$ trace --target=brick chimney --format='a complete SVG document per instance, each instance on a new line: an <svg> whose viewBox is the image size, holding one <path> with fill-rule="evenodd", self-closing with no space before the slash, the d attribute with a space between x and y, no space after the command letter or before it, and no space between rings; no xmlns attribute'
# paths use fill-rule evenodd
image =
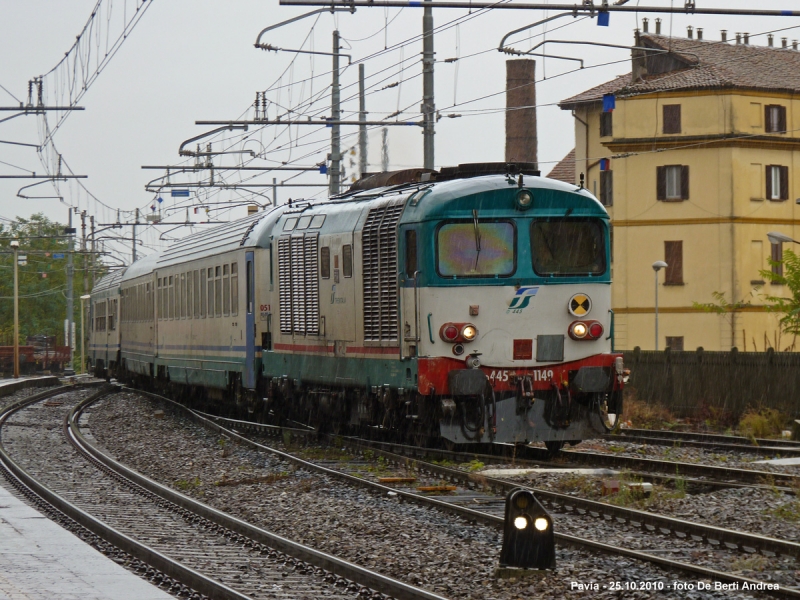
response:
<svg viewBox="0 0 800 600"><path fill-rule="evenodd" d="M538 163L537 146L538 142L537 137L535 78L535 61L530 59L515 59L506 61L506 135L505 158L506 162L523 162Z"/></svg>

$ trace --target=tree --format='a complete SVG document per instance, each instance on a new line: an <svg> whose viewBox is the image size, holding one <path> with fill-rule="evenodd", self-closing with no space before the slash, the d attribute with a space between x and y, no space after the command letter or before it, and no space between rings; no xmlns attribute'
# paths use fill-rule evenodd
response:
<svg viewBox="0 0 800 600"><path fill-rule="evenodd" d="M783 252L782 261L769 260L771 267L783 266L782 274L775 273L772 269L760 271L761 277L773 284L783 285L788 292L789 296L765 296L765 300L768 304L770 311L781 314L780 322L783 332L797 336L800 332L800 258L793 250L788 249Z"/></svg>
<svg viewBox="0 0 800 600"><path fill-rule="evenodd" d="M64 235L64 225L50 220L39 212L28 219L20 218L10 224L0 224L0 273L0 334L3 344L11 344L13 335L13 254L9 245L10 239L20 239L19 255L27 255L27 265L18 267L19 284L20 343L24 344L27 336L41 334L57 336L59 343L64 344L64 321L66 317L66 275L68 240ZM80 296L87 293L83 285L84 262L81 256L76 254L74 260L73 295L74 301L73 321L80 322ZM54 254L64 254L65 258L55 258Z"/></svg>

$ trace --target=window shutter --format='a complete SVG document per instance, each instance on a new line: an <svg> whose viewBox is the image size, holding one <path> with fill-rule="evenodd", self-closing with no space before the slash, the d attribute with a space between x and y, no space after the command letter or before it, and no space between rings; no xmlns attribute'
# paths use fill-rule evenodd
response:
<svg viewBox="0 0 800 600"><path fill-rule="evenodd" d="M778 106L778 117L777 132L787 132L786 117L786 106Z"/></svg>
<svg viewBox="0 0 800 600"><path fill-rule="evenodd" d="M780 200L788 200L789 196L789 173L788 166L779 166L780 172Z"/></svg>
<svg viewBox="0 0 800 600"><path fill-rule="evenodd" d="M665 283L674 285L679 284L683 284L683 275L682 264L683 260L682 251L682 241L665 241L665 261L668 266L665 273Z"/></svg>
<svg viewBox="0 0 800 600"><path fill-rule="evenodd" d="M666 200L666 167L660 165L657 169L657 200Z"/></svg>
<svg viewBox="0 0 800 600"><path fill-rule="evenodd" d="M764 105L764 122L765 132L769 132L773 131L773 125L771 119L771 105Z"/></svg>
<svg viewBox="0 0 800 600"><path fill-rule="evenodd" d="M772 197L772 172L773 166L768 164L765 168L766 193L766 199L771 201Z"/></svg>
<svg viewBox="0 0 800 600"><path fill-rule="evenodd" d="M681 105L663 105L663 133L668 134L674 134L681 133Z"/></svg>
<svg viewBox="0 0 800 600"><path fill-rule="evenodd" d="M685 200L689 199L689 166L684 164L681 168L681 199Z"/></svg>
<svg viewBox="0 0 800 600"><path fill-rule="evenodd" d="M779 264L772 264L771 267L772 273L779 276L783 276L783 263L781 262L783 259L783 254L782 243L778 242L780 243L771 244L771 258L774 262Z"/></svg>

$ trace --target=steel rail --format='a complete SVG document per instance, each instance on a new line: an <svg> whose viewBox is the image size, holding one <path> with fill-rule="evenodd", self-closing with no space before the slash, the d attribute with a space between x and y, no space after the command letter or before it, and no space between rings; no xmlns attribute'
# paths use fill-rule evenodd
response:
<svg viewBox="0 0 800 600"><path fill-rule="evenodd" d="M796 557L800 554L800 544L755 535L620 507L528 487L538 498L555 505L600 517L605 513L622 522L637 523L647 531L666 530L674 533L680 538L699 539L718 546L753 550ZM353 485L363 487L385 495L390 492L405 500L438 508L458 515L472 522L477 522L503 529L505 519L491 514L373 482L307 461L293 455L259 443L222 426L179 403L159 395L135 390L140 394L166 402L183 410L195 421L240 443L269 453L304 469L321 473ZM753 585L764 584L757 580L662 557L562 533L555 533L557 540L576 548L596 550L649 562L665 568L694 574L726 582ZM364 444L356 440L362 451L369 450L405 467L413 464L423 471L427 471L449 479L463 482L471 488L477 487L469 472L431 464L375 448L381 444ZM518 483L492 478L480 477L492 488L507 490L522 486ZM779 590L760 590L779 597L800 598L800 589L784 587ZM343 438L344 443L354 440Z"/></svg>
<svg viewBox="0 0 800 600"><path fill-rule="evenodd" d="M54 508L100 538L176 580L207 596L224 600L249 600L249 598L171 559L109 526L66 500L37 481L11 458L0 442L0 462L10 477ZM65 386L26 398L7 407L0 414L0 428L11 415L27 406L43 399L92 385L88 384L77 386ZM104 387L89 398L95 401L113 391L113 386L105 386L103 381L98 383Z"/></svg>
<svg viewBox="0 0 800 600"><path fill-rule="evenodd" d="M339 1L323 0L280 0L280 5L289 6L324 6L332 9L368 7L422 8L428 6L434 8L483 9L507 9L571 11L578 15L588 14L592 16L601 12L628 12L674 14L694 14L744 16L800 16L800 10L719 9L711 8L679 8L644 6L620 6L564 4L480 2L458 1L451 2L410 0L343 0Z"/></svg>
<svg viewBox="0 0 800 600"><path fill-rule="evenodd" d="M83 436L78 422L82 411L98 398L88 398L75 406L68 416L68 422L71 439L79 449L115 473L163 499L232 531L298 559L352 581L358 584L400 600L447 600L441 596L377 573L365 568L269 532L171 489L127 467L100 451ZM136 390L136 393L156 398L160 401L172 401L152 393Z"/></svg>
<svg viewBox="0 0 800 600"><path fill-rule="evenodd" d="M613 442L624 442L663 446L687 447L711 450L734 451L769 456L780 454L786 456L800 456L800 447L782 446L767 446L740 444L712 441L703 441L692 439L671 438L645 435L626 434L617 435L607 435L604 439Z"/></svg>
<svg viewBox="0 0 800 600"><path fill-rule="evenodd" d="M783 439L751 438L742 436L697 432L639 429L622 429L613 437L618 438L623 438L629 435L636 436L654 437L673 440L691 440L715 443L724 443L751 446L768 446L792 448L800 448L800 441Z"/></svg>

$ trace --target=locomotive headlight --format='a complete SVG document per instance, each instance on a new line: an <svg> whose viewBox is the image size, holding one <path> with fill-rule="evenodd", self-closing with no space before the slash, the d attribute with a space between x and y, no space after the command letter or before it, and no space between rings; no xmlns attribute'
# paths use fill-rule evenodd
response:
<svg viewBox="0 0 800 600"><path fill-rule="evenodd" d="M549 524L547 519L543 517L539 517L534 520L534 527L539 531L544 531L548 529Z"/></svg>
<svg viewBox="0 0 800 600"><path fill-rule="evenodd" d="M523 530L527 527L528 523L528 519L523 516L519 516L514 519L514 525L518 530ZM538 521L541 519L537 519L537 523Z"/></svg>
<svg viewBox="0 0 800 600"><path fill-rule="evenodd" d="M533 197L530 191L526 190L522 190L517 193L516 198L516 205L519 210L527 210L532 206L533 202Z"/></svg>
<svg viewBox="0 0 800 600"><path fill-rule="evenodd" d="M477 335L477 330L475 326L470 324L467 324L462 328L461 333L461 337L466 341L470 341L474 340Z"/></svg>
<svg viewBox="0 0 800 600"><path fill-rule="evenodd" d="M577 338L583 338L587 335L588 331L587 327L583 322L578 322L573 325L572 330L573 336Z"/></svg>

